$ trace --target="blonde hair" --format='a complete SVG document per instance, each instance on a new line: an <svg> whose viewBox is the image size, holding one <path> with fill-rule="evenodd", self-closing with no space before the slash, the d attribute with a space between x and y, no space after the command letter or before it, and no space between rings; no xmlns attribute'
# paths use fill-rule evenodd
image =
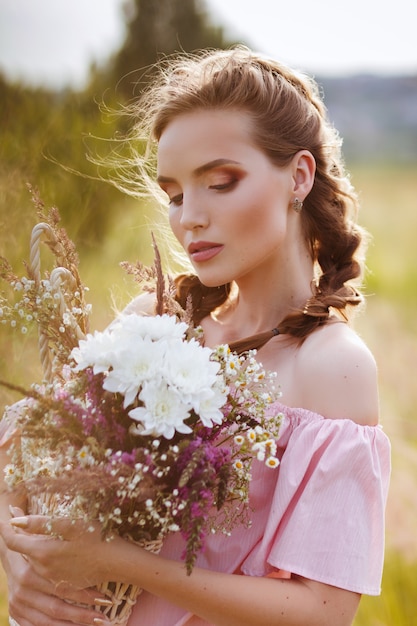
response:
<svg viewBox="0 0 417 626"><path fill-rule="evenodd" d="M312 78L242 47L229 50L203 51L194 55L181 55L158 64L157 73L132 109L136 120L133 131L136 143L146 137L146 149L136 156L135 163L141 176L136 180L142 194L144 187L148 192L155 190L154 181L157 143L167 125L177 116L191 111L216 109L245 111L254 122L253 140L276 166L286 166L300 149L310 151L316 162L316 173L313 188L305 200L301 216L304 235L315 263L316 277L312 290L312 296L301 311L291 311L279 326L279 331L303 339L318 326L328 322L330 310L335 310L348 320L348 311L363 302L357 284L362 275L365 232L355 223L358 206L357 198L344 169L339 135L329 120L316 83ZM194 304L196 323L227 299L230 289L229 284L213 289L203 286L195 275L185 275L178 278L178 299L184 303L191 294Z"/></svg>

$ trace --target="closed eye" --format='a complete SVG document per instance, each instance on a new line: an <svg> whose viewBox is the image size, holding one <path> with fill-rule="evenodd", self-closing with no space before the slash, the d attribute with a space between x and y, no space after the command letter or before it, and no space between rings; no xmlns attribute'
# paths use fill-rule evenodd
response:
<svg viewBox="0 0 417 626"><path fill-rule="evenodd" d="M183 193L179 194L177 194L177 195L170 198L169 199L169 204L172 205L179 206L182 204L183 200Z"/></svg>
<svg viewBox="0 0 417 626"><path fill-rule="evenodd" d="M210 185L209 188L214 190L221 191L225 191L233 189L236 185L238 181L239 180L235 178L231 180L223 183L214 185Z"/></svg>

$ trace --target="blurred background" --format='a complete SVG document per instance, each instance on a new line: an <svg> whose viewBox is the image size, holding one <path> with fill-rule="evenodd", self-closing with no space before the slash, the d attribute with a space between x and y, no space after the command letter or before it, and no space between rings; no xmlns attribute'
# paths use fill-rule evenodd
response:
<svg viewBox="0 0 417 626"><path fill-rule="evenodd" d="M417 204L417 52L413 11L409 0L399 0L387 7L373 0L350 0L342 5L326 0L299 0L295 3L266 0L35 0L0 0L0 255L8 258L18 275L24 271L23 260L28 258L30 233L37 217L26 184L36 186L45 205L59 207L62 223L77 246L84 283L90 287L89 299L93 306L92 327L101 329L111 320L114 306L124 306L136 289L119 266L120 261L152 261L149 220L154 208L125 195L101 179L103 174L88 158L111 151L112 139L126 131L126 117L112 113L137 97L144 83L143 69L166 54L243 43L313 75L321 86L329 114L343 137L345 158L362 203L360 222L373 234L367 263L367 311L355 322L358 331L372 349L380 367L381 421L393 444L393 474L387 514L387 552L382 596L363 600L354 626L412 626L416 624L417 568L417 387L414 379L417 362ZM41 378L35 331L23 336L0 324L0 378L26 385ZM0 625L7 625L6 583L0 569ZM0 389L0 411L17 397Z"/></svg>

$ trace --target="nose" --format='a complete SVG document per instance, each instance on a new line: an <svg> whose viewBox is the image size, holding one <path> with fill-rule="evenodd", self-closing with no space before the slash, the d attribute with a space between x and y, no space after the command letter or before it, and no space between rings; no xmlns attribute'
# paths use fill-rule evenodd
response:
<svg viewBox="0 0 417 626"><path fill-rule="evenodd" d="M197 197L197 194L188 194L184 193L181 209L180 223L183 228L189 230L193 230L197 228L206 228L209 223L209 215L200 198Z"/></svg>

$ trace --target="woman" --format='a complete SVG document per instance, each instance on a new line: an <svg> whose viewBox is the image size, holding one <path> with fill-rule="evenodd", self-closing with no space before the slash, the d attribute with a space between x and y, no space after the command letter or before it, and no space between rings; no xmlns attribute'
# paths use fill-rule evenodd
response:
<svg viewBox="0 0 417 626"><path fill-rule="evenodd" d="M96 533L84 533L65 524L59 529L66 542L45 536L45 518L24 516L2 524L3 560L10 581L10 612L21 626L107 623L90 610L66 604L61 598L90 602L95 593L86 589L109 578L134 583L144 589L129 621L130 626L214 625L218 626L351 624L362 593L379 594L383 558L384 510L389 472L389 442L378 425L377 373L373 356L347 323L351 310L363 301L355 284L360 278L364 235L352 219L358 203L342 167L338 135L328 121L314 81L240 47L236 50L209 52L167 64L147 91L139 107L137 131L149 130L148 154L157 147L157 182L168 199L170 227L194 267L194 274L178 278L178 298L183 304L191 297L195 321L203 326L206 345L230 342L235 349L258 348L257 357L267 369L276 371L283 392L281 409L285 416L278 443L281 460L279 471L267 474L259 470L252 479L251 498L253 513L251 531L236 529L230 537L213 536L189 578L180 560L183 544L176 534L167 540L159 557L118 539L104 544ZM149 298L139 297L128 309L153 311ZM144 179L150 165L140 162Z"/></svg>

